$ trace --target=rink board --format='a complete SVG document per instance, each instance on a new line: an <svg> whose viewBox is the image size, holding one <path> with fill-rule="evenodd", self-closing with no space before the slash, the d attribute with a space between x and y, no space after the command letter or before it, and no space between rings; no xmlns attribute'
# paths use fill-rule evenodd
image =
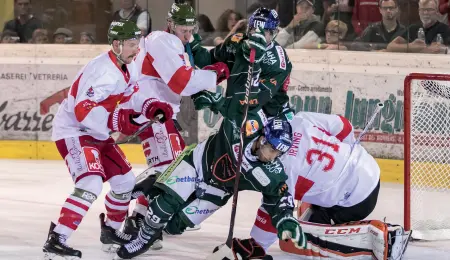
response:
<svg viewBox="0 0 450 260"><path fill-rule="evenodd" d="M0 158L9 159L20 159L43 160L62 160L56 147L54 142L44 141L30 141L0 140ZM381 180L384 182L403 183L403 160L377 159L377 161L381 169ZM120 145L130 162L136 164L146 164L141 145L133 144L123 144L125 145Z"/></svg>

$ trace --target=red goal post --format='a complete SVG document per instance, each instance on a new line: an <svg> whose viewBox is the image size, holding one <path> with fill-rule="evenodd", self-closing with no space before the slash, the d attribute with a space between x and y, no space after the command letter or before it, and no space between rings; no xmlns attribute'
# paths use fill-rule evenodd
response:
<svg viewBox="0 0 450 260"><path fill-rule="evenodd" d="M404 224L406 230L413 230L412 237L416 239L429 240L437 240L450 239L450 126L450 75L440 74L428 74L414 73L407 76L404 81L404 160L405 164L404 171Z"/></svg>

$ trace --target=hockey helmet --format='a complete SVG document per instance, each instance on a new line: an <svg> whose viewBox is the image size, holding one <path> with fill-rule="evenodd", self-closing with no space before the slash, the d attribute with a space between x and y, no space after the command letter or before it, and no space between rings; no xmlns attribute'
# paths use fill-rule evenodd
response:
<svg viewBox="0 0 450 260"><path fill-rule="evenodd" d="M277 13L274 9L270 9L262 7L261 7L256 10L253 13L250 17L248 23L248 29L249 31L253 29L259 28L263 28L264 30L273 31L277 31L280 23L279 17Z"/></svg>
<svg viewBox="0 0 450 260"><path fill-rule="evenodd" d="M264 132L265 142L269 143L274 149L279 151L283 154L289 150L292 145L292 139L293 134L292 131L292 127L289 122L279 118L275 118L268 123L264 128Z"/></svg>
<svg viewBox="0 0 450 260"><path fill-rule="evenodd" d="M141 31L133 21L129 20L121 20L117 21L113 21L110 25L108 32L108 41L110 45L115 40L121 40L119 41L134 39L138 39L142 36L142 32Z"/></svg>
<svg viewBox="0 0 450 260"><path fill-rule="evenodd" d="M174 3L173 3L168 13L168 20L174 23L174 25L179 25L196 26L197 24L197 19L195 11L189 4L179 0Z"/></svg>

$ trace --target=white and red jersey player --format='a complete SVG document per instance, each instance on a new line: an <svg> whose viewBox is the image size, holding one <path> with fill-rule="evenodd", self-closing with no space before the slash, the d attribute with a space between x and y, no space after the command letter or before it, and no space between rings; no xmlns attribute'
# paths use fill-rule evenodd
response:
<svg viewBox="0 0 450 260"><path fill-rule="evenodd" d="M377 196L378 192L380 176L380 169L374 158L359 144L355 144L355 139L352 125L347 119L341 116L304 112L296 113L291 123L293 130L293 144L289 151L281 158L288 177L288 190L295 200L312 204L321 208L338 209L342 210L349 209L353 210L369 197ZM258 211L256 220L250 235L266 250L277 240L277 235L268 215L261 206ZM360 220L369 215L375 205L371 205L359 214L345 216L337 220L331 217L335 224L342 224L338 222L346 222ZM357 219L350 219L358 215Z"/></svg>
<svg viewBox="0 0 450 260"><path fill-rule="evenodd" d="M81 253L66 247L65 241L76 229L93 203L101 193L104 181L109 181L111 189L105 196L106 220L102 226L102 233L105 228L115 230L110 233L123 240L117 233L127 214L132 190L135 184L135 177L124 154L110 135L110 132L119 132L129 135L137 131L141 126L132 120L141 114L152 121L159 115L171 118L173 113L169 104L143 95L138 92L137 80L139 75L137 67L133 60L139 50L140 31L134 23L128 21L112 22L109 33L112 50L98 56L85 65L77 75L69 91L68 97L63 101L53 121L53 128L52 139L55 143L59 152L66 163L74 183L74 191L66 200L62 208L56 227L50 230L49 238L44 247L44 252L60 254L71 254L81 257ZM129 109L118 108L118 104L125 104Z"/></svg>
<svg viewBox="0 0 450 260"><path fill-rule="evenodd" d="M182 96L190 96L202 90L215 88L221 81L226 79L229 74L228 67L222 63L216 63L201 70L194 68L194 64L191 64L190 58L185 49L185 45L176 34L163 31L155 31L140 41L140 51L135 60L139 68L139 93L149 97L155 97L168 103L172 106L174 113L172 120L169 120L163 124L155 124L139 135L148 167L153 167L154 172L163 172L175 159L184 149L185 143L178 129L179 125L176 121L177 114L180 110L180 104ZM147 208L147 202L144 196L138 198L133 215L137 213L145 215Z"/></svg>

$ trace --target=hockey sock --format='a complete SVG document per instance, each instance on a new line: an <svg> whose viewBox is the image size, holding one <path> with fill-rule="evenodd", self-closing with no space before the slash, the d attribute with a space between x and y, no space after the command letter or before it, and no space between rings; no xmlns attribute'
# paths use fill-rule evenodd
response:
<svg viewBox="0 0 450 260"><path fill-rule="evenodd" d="M147 209L149 205L149 204L145 196L142 195L137 198L135 207L133 211L133 216L135 216L137 212L138 213L144 216L146 215Z"/></svg>
<svg viewBox="0 0 450 260"><path fill-rule="evenodd" d="M57 226L54 229L55 232L63 235L68 237L75 231L92 204L96 200L97 196L93 193L79 188L75 188L73 193L67 198L60 212L60 215Z"/></svg>
<svg viewBox="0 0 450 260"><path fill-rule="evenodd" d="M150 203L145 219L143 227L142 226L140 234L144 239L148 240L164 227L168 222L172 216L174 214L180 209L181 203L175 198L167 193L163 193L158 196Z"/></svg>
<svg viewBox="0 0 450 260"><path fill-rule="evenodd" d="M131 192L120 194L116 194L112 191L109 191L105 197L105 206L107 213L107 218L105 222L106 225L111 227L115 229L119 229L122 223L127 215L131 196Z"/></svg>

